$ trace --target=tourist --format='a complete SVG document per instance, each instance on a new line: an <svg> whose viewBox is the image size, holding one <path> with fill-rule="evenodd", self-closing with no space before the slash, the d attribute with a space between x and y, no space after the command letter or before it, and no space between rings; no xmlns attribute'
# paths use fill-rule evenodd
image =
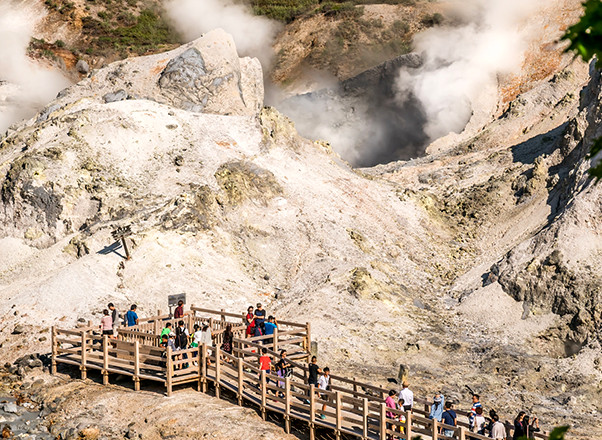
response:
<svg viewBox="0 0 602 440"><path fill-rule="evenodd" d="M397 404L397 409L404 411L404 399L398 399ZM406 418L404 414L403 413L399 415L399 421L404 424L406 423ZM405 432L405 428L402 426L400 426L400 433L404 433Z"/></svg>
<svg viewBox="0 0 602 440"><path fill-rule="evenodd" d="M256 309L254 313L255 331L254 336L260 336L265 334L264 325L266 315L266 311L262 307L262 303L257 303Z"/></svg>
<svg viewBox="0 0 602 440"><path fill-rule="evenodd" d="M126 314L126 322L128 327L135 326L139 324L139 320L138 316L136 312L137 308L137 304L132 304L134 305L131 305L130 309Z"/></svg>
<svg viewBox="0 0 602 440"><path fill-rule="evenodd" d="M170 333L172 333L172 324L171 322L167 322L162 330L160 334L160 338L161 338L165 335L169 336Z"/></svg>
<svg viewBox="0 0 602 440"><path fill-rule="evenodd" d="M265 371L266 372L266 384L269 383L269 378L267 375L270 372L271 368L271 359L267 354L267 349L262 347L261 351L261 355L259 359L260 370L259 377L261 380L261 371Z"/></svg>
<svg viewBox="0 0 602 440"><path fill-rule="evenodd" d="M176 348L183 350L188 348L189 333L185 326L183 321L179 321L178 326L176 329L176 341L175 339Z"/></svg>
<svg viewBox="0 0 602 440"><path fill-rule="evenodd" d="M193 325L194 332L192 336L192 341L190 345L190 346L194 348L198 347L201 343L202 335L202 331L199 325L197 324Z"/></svg>
<svg viewBox="0 0 602 440"><path fill-rule="evenodd" d="M223 351L231 355L233 350L233 337L232 326L231 324L227 324L226 328L223 335L223 342L220 348Z"/></svg>
<svg viewBox="0 0 602 440"><path fill-rule="evenodd" d="M159 346L163 348L167 348L169 339L168 335L164 334L165 335L161 335Z"/></svg>
<svg viewBox="0 0 602 440"><path fill-rule="evenodd" d="M457 427L457 415L453 408L453 404L449 401L444 403L445 410L442 415L442 422L446 425ZM453 437L454 431L450 429L444 428L443 431L443 435L447 437Z"/></svg>
<svg viewBox="0 0 602 440"><path fill-rule="evenodd" d="M473 432L474 422L476 415L476 409L483 406L480 402L480 396L477 394L473 394L472 397L472 404L471 411L469 417L469 427L471 431L472 432Z"/></svg>
<svg viewBox="0 0 602 440"><path fill-rule="evenodd" d="M442 394L438 394L434 396L434 400L430 410L429 419L434 419L440 422L441 422L442 418L444 401L444 397Z"/></svg>
<svg viewBox="0 0 602 440"><path fill-rule="evenodd" d="M253 306L249 306L247 312L245 319L247 326L245 335L247 336L245 337L250 337L254 336L255 329L254 328L254 310Z"/></svg>
<svg viewBox="0 0 602 440"><path fill-rule="evenodd" d="M325 367L322 374L319 379L318 384L319 389L326 391L330 390L330 369L327 367ZM325 419L325 414L327 404L324 402L322 409L322 414L320 414L320 419ZM328 401L329 397L327 393L323 393L321 396L322 400Z"/></svg>
<svg viewBox="0 0 602 440"><path fill-rule="evenodd" d="M492 417L493 423L491 429L490 435L492 439L497 440L506 440L506 431L505 427L502 422L499 421L499 416L495 413Z"/></svg>
<svg viewBox="0 0 602 440"><path fill-rule="evenodd" d="M280 355L280 359L276 366L280 377L284 378L292 376L292 366L289 362L287 358L287 350L281 350Z"/></svg>
<svg viewBox="0 0 602 440"><path fill-rule="evenodd" d="M525 435L530 439L534 439L535 437L535 433L540 431L538 418L534 418L531 422L529 416L525 414L523 421L523 425L525 429Z"/></svg>
<svg viewBox="0 0 602 440"><path fill-rule="evenodd" d="M179 319L184 317L184 310L183 305L184 303L181 299L180 301L179 299L178 304L174 312L174 319Z"/></svg>
<svg viewBox="0 0 602 440"><path fill-rule="evenodd" d="M397 405L394 396L397 394L395 390L390 390L388 394L388 396L385 401L386 408L391 409L397 409ZM396 414L395 412L387 411L385 416L389 419L396 419ZM391 423L387 422L387 429L395 430L396 425L395 425ZM390 438L392 437L387 437Z"/></svg>
<svg viewBox="0 0 602 440"><path fill-rule="evenodd" d="M277 329L278 328L278 324L276 318L270 315L268 318L268 321L264 323L265 335L273 335L276 328ZM264 342L265 344L269 344L273 343L273 338L267 338Z"/></svg>
<svg viewBox="0 0 602 440"><path fill-rule="evenodd" d="M119 313L118 312L113 303L108 303L108 308L111 314L112 322L112 327L114 331L118 326Z"/></svg>
<svg viewBox="0 0 602 440"><path fill-rule="evenodd" d="M101 322L100 327L102 331L102 335L107 335L112 338L113 336L113 323L112 318L109 314L109 310L104 308L103 313L103 317L101 318Z"/></svg>
<svg viewBox="0 0 602 440"><path fill-rule="evenodd" d="M322 371L317 364L317 357L312 355L310 363L308 367L309 372L308 379L308 385L314 385L316 388L318 385L318 380L319 374L320 374L324 373Z"/></svg>
<svg viewBox="0 0 602 440"><path fill-rule="evenodd" d="M475 410L475 416L473 420L473 426L471 430L472 432L477 433L484 436L487 421L483 415L483 408L481 407L476 407Z"/></svg>
<svg viewBox="0 0 602 440"><path fill-rule="evenodd" d="M486 418L487 421L486 426L486 432L487 432L491 435L492 430L494 422L494 416L497 415L496 411L493 409L492 408L489 412L489 417Z"/></svg>
<svg viewBox="0 0 602 440"><path fill-rule="evenodd" d="M526 413L524 411L520 411L514 421L514 430L512 440L517 440L522 437L526 436L526 430L523 423L523 420Z"/></svg>
<svg viewBox="0 0 602 440"><path fill-rule="evenodd" d="M202 329L202 333L200 342L199 345L206 344L207 348L212 346L212 338L210 326L208 324L204 324Z"/></svg>
<svg viewBox="0 0 602 440"><path fill-rule="evenodd" d="M413 406L413 392L407 387L409 387L409 383L407 381L403 381L402 385L402 389L399 394L399 399L403 399L404 401L404 407L403 407L405 411L411 411Z"/></svg>

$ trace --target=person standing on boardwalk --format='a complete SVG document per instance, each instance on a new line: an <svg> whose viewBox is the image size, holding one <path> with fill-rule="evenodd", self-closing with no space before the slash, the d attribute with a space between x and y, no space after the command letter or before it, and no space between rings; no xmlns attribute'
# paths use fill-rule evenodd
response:
<svg viewBox="0 0 602 440"><path fill-rule="evenodd" d="M476 413L476 409L478 408L482 408L482 404L480 402L480 396L477 394L473 394L472 397L472 403L471 412L469 416L469 427L472 432L476 432L473 430L475 423Z"/></svg>
<svg viewBox="0 0 602 440"><path fill-rule="evenodd" d="M472 432L482 435L484 435L487 423L487 421L483 414L483 408L478 406L475 410L476 414L473 421L473 425L471 429Z"/></svg>
<svg viewBox="0 0 602 440"><path fill-rule="evenodd" d="M493 424L491 428L491 438L495 440L506 440L506 431L505 427L502 422L499 421L499 417L496 413L492 417Z"/></svg>
<svg viewBox="0 0 602 440"><path fill-rule="evenodd" d="M429 416L429 419L434 419L440 422L441 422L442 418L444 401L444 396L441 394L437 394L434 398L433 405L432 403L430 412Z"/></svg>
<svg viewBox="0 0 602 440"><path fill-rule="evenodd" d="M257 307L254 313L255 332L254 335L259 337L265 333L264 324L266 316L266 311L262 307L262 303L257 303Z"/></svg>
<svg viewBox="0 0 602 440"><path fill-rule="evenodd" d="M325 367L323 373L320 377L318 382L318 386L320 390L328 391L330 388L330 369L327 367ZM320 419L325 419L326 403L324 403L322 409L322 414L320 414ZM324 393L322 395L322 400L328 401L329 399L328 394Z"/></svg>
<svg viewBox="0 0 602 440"><path fill-rule="evenodd" d="M103 317L101 318L101 322L100 327L102 331L102 335L107 335L112 338L113 336L113 323L112 318L109 314L109 310L104 308L103 313Z"/></svg>
<svg viewBox="0 0 602 440"><path fill-rule="evenodd" d="M167 335L169 338L169 334L172 333L172 324L171 322L167 322L161 332L160 337L161 338L165 335Z"/></svg>
<svg viewBox="0 0 602 440"><path fill-rule="evenodd" d="M517 440L527 434L526 431L523 420L525 416L526 413L524 411L520 411L514 421L514 430L512 440Z"/></svg>
<svg viewBox="0 0 602 440"><path fill-rule="evenodd" d="M254 336L255 329L254 326L255 325L254 320L254 310L253 306L249 306L246 314L245 319L247 326L245 335L247 336L245 337L250 337Z"/></svg>
<svg viewBox="0 0 602 440"><path fill-rule="evenodd" d="M135 326L139 324L139 320L138 316L136 312L137 308L137 304L132 304L134 305L131 305L130 309L126 314L126 322L128 327Z"/></svg>
<svg viewBox="0 0 602 440"><path fill-rule="evenodd" d="M259 359L260 370L259 377L260 381L261 379L261 371L266 371L266 384L270 382L269 377L267 377L267 373L269 373L271 369L271 359L267 354L267 349L262 347L261 351L261 355Z"/></svg>
<svg viewBox="0 0 602 440"><path fill-rule="evenodd" d="M231 324L227 324L223 337L223 342L220 348L222 350L227 353L231 355L233 350L233 337L232 326Z"/></svg>
<svg viewBox="0 0 602 440"><path fill-rule="evenodd" d="M268 318L268 321L264 323L265 333L266 337L268 335L273 335L276 328L277 329L278 328L278 324L276 319L275 317L270 315ZM273 338L268 338L264 340L265 345L266 344L272 344L273 342Z"/></svg>
<svg viewBox="0 0 602 440"><path fill-rule="evenodd" d="M407 381L403 381L402 385L402 389L399 394L399 399L403 399L404 401L404 405L403 409L406 411L411 411L413 406L413 392L407 387L409 387L409 383Z"/></svg>
<svg viewBox="0 0 602 440"><path fill-rule="evenodd" d="M457 426L457 416L456 412L452 409L454 405L449 401L444 403L445 410L442 415L442 422L446 425L453 426ZM448 429L443 428L443 435L447 437L453 437L455 431Z"/></svg>
<svg viewBox="0 0 602 440"><path fill-rule="evenodd" d="M317 357L312 355L310 362L308 366L308 385L314 385L315 388L318 388L318 379L319 375L323 373L317 364ZM305 401L306 405L310 403L307 398ZM309 396L309 390L308 393Z"/></svg>
<svg viewBox="0 0 602 440"><path fill-rule="evenodd" d="M385 402L386 408L391 409L397 409L397 405L395 399L396 394L397 394L395 390L390 390L388 394L388 396L385 400ZM396 413L387 410L386 415L387 419L396 419ZM390 429L395 430L395 425L394 425L389 422L387 422L387 429ZM388 438L392 438L390 437L388 436Z"/></svg>
<svg viewBox="0 0 602 440"><path fill-rule="evenodd" d="M119 318L119 314L113 303L108 303L108 308L111 314L112 322L112 327L114 331L116 330L119 324L118 320Z"/></svg>
<svg viewBox="0 0 602 440"><path fill-rule="evenodd" d="M184 304L182 300L180 300L178 301L178 305L176 308L174 312L174 319L180 319L184 317L184 309L183 304Z"/></svg>

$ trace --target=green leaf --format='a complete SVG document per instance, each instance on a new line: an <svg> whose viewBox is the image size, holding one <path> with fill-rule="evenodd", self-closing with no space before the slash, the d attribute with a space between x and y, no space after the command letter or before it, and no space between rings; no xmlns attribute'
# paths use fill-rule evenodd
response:
<svg viewBox="0 0 602 440"><path fill-rule="evenodd" d="M564 440L565 436L565 433L569 430L569 426L561 426L553 429L553 430L550 434L548 440Z"/></svg>

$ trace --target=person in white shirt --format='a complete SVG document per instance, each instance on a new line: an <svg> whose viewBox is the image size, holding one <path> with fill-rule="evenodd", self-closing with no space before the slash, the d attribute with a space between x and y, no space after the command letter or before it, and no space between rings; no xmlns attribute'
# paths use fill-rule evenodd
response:
<svg viewBox="0 0 602 440"><path fill-rule="evenodd" d="M475 411L476 411L476 414L474 418L474 424L472 428L472 432L484 435L485 429L485 428L487 421L485 417L483 415L483 411L482 407L477 407Z"/></svg>
<svg viewBox="0 0 602 440"><path fill-rule="evenodd" d="M402 389L399 394L398 398L404 400L403 410L407 411L411 411L413 406L413 393L408 387L409 385L407 381L403 381L402 385Z"/></svg>
<svg viewBox="0 0 602 440"><path fill-rule="evenodd" d="M323 368L323 375L319 377L318 384L318 388L325 391L329 390L330 386L330 371L328 367ZM325 419L326 404L323 404L322 410L322 414L320 416L321 419ZM325 393L321 396L323 400L329 401L328 395Z"/></svg>
<svg viewBox="0 0 602 440"><path fill-rule="evenodd" d="M493 419L494 423L492 426L491 433L491 438L495 440L506 440L506 431L505 427L502 422L499 421L499 416L496 414L492 416L492 421Z"/></svg>

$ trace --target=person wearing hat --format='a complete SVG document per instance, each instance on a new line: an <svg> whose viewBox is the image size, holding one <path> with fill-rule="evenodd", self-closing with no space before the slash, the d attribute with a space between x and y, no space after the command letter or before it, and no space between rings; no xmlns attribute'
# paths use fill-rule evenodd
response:
<svg viewBox="0 0 602 440"><path fill-rule="evenodd" d="M413 406L413 392L407 387L409 387L409 383L408 382L404 380L402 384L402 389L399 394L399 399L403 399L404 401L403 409L406 411L411 411Z"/></svg>
<svg viewBox="0 0 602 440"><path fill-rule="evenodd" d="M443 410L444 404L444 397L441 393L434 396L433 404L432 404L429 416L430 419L435 419L440 422L442 421Z"/></svg>

